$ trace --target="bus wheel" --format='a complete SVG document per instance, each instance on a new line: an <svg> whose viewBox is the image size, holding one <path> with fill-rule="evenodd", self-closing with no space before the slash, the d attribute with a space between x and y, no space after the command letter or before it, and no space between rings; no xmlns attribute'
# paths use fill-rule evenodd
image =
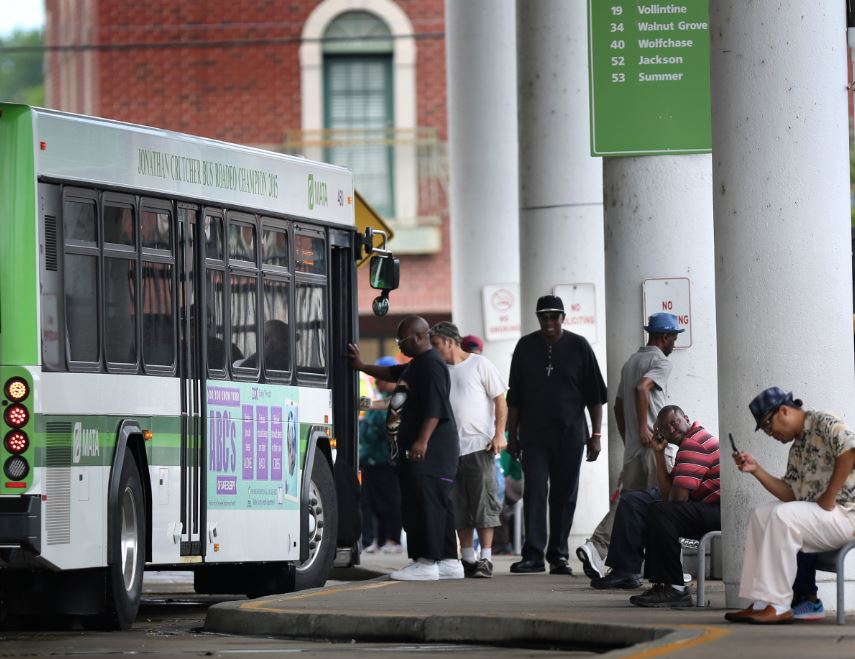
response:
<svg viewBox="0 0 855 659"><path fill-rule="evenodd" d="M116 508L109 511L108 529L113 543L119 547L119 562L110 564L106 569L106 606L103 614L83 621L86 628L130 629L137 615L141 597L145 555L145 500L136 462L131 452L127 449L119 478L119 493Z"/></svg>
<svg viewBox="0 0 855 659"><path fill-rule="evenodd" d="M309 521L308 525L309 545L309 558L296 568L295 588L299 590L323 586L334 561L337 537L338 517L336 491L331 469L324 455L319 451L315 453L309 493Z"/></svg>

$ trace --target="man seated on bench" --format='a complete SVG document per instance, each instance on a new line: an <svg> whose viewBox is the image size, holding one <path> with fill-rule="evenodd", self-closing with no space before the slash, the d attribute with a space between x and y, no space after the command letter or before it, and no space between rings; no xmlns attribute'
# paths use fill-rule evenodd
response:
<svg viewBox="0 0 855 659"><path fill-rule="evenodd" d="M799 551L814 553L841 548L855 533L855 434L836 415L802 408L802 402L778 387L770 387L759 394L748 404L756 422L755 431L760 429L781 443L793 442L789 450L787 469L782 479L772 476L747 452L734 453L733 457L740 471L751 474L779 500L756 507L752 511L747 530L739 596L754 603L742 611L726 613L725 618L730 621L758 624L777 624L793 622L794 616L791 601ZM805 591L816 586L803 587L796 582L796 591ZM803 568L798 580L803 582L806 576Z"/></svg>
<svg viewBox="0 0 855 659"><path fill-rule="evenodd" d="M633 605L645 607L693 606L691 595L683 580L680 538L700 538L707 532L721 529L719 463L719 440L696 422L692 424L681 407L670 405L660 409L653 435L659 488L626 493L621 497L617 510L606 565L612 569L606 576L592 580L591 586L599 589L640 587L639 573L643 560L645 576L653 586L643 593L629 598ZM667 472L664 452L669 443L679 446L671 474Z"/></svg>

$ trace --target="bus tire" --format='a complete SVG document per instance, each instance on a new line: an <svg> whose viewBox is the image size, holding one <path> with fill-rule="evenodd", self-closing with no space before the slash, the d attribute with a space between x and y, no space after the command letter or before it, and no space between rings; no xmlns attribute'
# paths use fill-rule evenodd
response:
<svg viewBox="0 0 855 659"><path fill-rule="evenodd" d="M338 526L338 509L335 485L331 470L326 458L321 451L316 451L314 458L309 496L310 507L309 512L309 558L297 567L295 578L295 589L300 590L324 586L335 558Z"/></svg>
<svg viewBox="0 0 855 659"><path fill-rule="evenodd" d="M119 550L120 558L118 562L109 564L105 570L106 592L104 613L84 621L84 627L117 630L125 630L130 628L135 620L140 606L145 556L146 539L145 522L145 499L137 465L131 451L126 450L119 477L119 495L115 509L108 510L108 531Z"/></svg>

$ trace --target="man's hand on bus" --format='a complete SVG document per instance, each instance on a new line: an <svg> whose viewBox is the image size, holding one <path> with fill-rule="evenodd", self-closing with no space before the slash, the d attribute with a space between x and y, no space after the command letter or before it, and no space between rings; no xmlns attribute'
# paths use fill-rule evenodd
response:
<svg viewBox="0 0 855 659"><path fill-rule="evenodd" d="M361 358L360 351L358 345L352 343L348 343L346 357L350 362L354 369L362 371L365 365Z"/></svg>

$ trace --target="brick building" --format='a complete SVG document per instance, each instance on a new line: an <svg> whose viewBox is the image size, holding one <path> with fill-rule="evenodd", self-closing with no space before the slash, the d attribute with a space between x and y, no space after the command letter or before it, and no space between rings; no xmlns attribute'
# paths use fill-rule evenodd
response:
<svg viewBox="0 0 855 659"><path fill-rule="evenodd" d="M432 321L450 317L451 291L447 201L445 48L443 0L150 0L134 4L119 0L46 0L46 94L49 107L180 131L343 164L354 171L356 187L397 232L392 247L401 257L401 289L392 294L392 314L382 320L372 317L369 305L375 294L368 288L364 271L359 279L363 342L367 356L393 351L394 343L388 340L402 314L420 313Z"/></svg>

